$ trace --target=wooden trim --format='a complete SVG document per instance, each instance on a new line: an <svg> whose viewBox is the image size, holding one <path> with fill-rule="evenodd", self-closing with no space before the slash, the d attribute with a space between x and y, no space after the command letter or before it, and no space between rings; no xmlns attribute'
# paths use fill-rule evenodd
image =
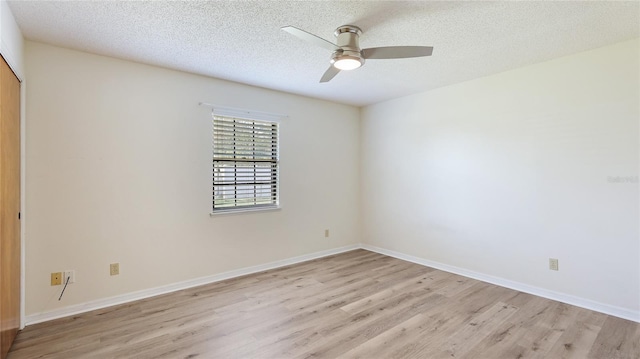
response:
<svg viewBox="0 0 640 359"><path fill-rule="evenodd" d="M20 326L21 280L21 245L19 213L21 196L20 187L21 178L20 173L21 164L20 147L20 81L4 59L0 62L0 358L5 358Z"/></svg>

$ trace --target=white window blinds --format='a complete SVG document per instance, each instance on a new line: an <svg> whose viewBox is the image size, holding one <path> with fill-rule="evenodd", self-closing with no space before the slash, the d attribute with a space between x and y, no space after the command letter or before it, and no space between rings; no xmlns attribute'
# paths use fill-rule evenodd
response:
<svg viewBox="0 0 640 359"><path fill-rule="evenodd" d="M267 207L278 207L278 123L256 120L231 117L213 114L213 211L218 212Z"/></svg>

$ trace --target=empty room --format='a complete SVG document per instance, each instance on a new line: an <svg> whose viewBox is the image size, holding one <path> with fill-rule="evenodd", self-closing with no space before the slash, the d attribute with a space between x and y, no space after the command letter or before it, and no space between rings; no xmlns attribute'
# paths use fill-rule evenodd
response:
<svg viewBox="0 0 640 359"><path fill-rule="evenodd" d="M65 358L640 358L640 1L87 1L0 1L0 359Z"/></svg>

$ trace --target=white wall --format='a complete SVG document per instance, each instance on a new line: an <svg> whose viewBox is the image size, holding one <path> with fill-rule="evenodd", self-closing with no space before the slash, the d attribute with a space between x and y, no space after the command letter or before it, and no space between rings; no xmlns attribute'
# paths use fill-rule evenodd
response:
<svg viewBox="0 0 640 359"><path fill-rule="evenodd" d="M366 107L362 111L361 156L363 240L374 246L572 296L628 311L640 318L640 271L638 167L640 103L639 78L639 40L633 40L614 45L479 79ZM550 257L559 259L559 272L550 271L547 264Z"/></svg>
<svg viewBox="0 0 640 359"><path fill-rule="evenodd" d="M28 315L104 298L347 245L359 242L359 108L323 101L35 43L26 42L26 67L29 78L27 113L27 181L26 311ZM281 123L281 211L211 216L211 110L197 105L201 101L232 107L289 114ZM50 272L76 269L77 283L70 285L60 303L57 298L61 288L49 286ZM121 274L110 278L108 265L119 261ZM331 237L324 238L324 228L330 229Z"/></svg>

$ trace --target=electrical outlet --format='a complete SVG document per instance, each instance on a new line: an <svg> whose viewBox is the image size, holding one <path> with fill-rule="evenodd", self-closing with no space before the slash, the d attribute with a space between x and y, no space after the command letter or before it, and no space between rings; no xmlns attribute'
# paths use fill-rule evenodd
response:
<svg viewBox="0 0 640 359"><path fill-rule="evenodd" d="M552 270L558 271L559 270L558 263L558 259L550 258L549 259L549 269Z"/></svg>
<svg viewBox="0 0 640 359"><path fill-rule="evenodd" d="M328 238L329 236L329 229L325 229L325 238Z"/></svg>
<svg viewBox="0 0 640 359"><path fill-rule="evenodd" d="M110 275L112 276L119 275L119 263L114 263L110 264Z"/></svg>
<svg viewBox="0 0 640 359"><path fill-rule="evenodd" d="M64 272L63 277L63 283L67 283L72 284L70 283L75 283L75 270L68 270Z"/></svg>
<svg viewBox="0 0 640 359"><path fill-rule="evenodd" d="M62 283L62 272L53 272L55 273L51 273L51 286L55 286L63 284Z"/></svg>

